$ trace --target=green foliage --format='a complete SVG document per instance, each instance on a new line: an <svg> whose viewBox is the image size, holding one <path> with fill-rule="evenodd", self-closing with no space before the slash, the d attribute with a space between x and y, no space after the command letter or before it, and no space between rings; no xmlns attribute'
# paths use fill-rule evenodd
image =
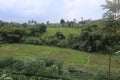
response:
<svg viewBox="0 0 120 80"><path fill-rule="evenodd" d="M60 22L62 24L66 23L65 22L64 19L61 19Z"/></svg>
<svg viewBox="0 0 120 80"><path fill-rule="evenodd" d="M55 64L56 65L57 65L59 72L61 70L63 65L63 61L57 59L52 57L46 57L42 59L45 61L47 67L49 67Z"/></svg>
<svg viewBox="0 0 120 80"><path fill-rule="evenodd" d="M62 47L63 48L68 47L68 41L65 39L61 40L59 40L59 42L57 44L58 47Z"/></svg>
<svg viewBox="0 0 120 80"><path fill-rule="evenodd" d="M15 61L12 57L8 57L4 59L1 59L0 62L0 68L3 68L11 66Z"/></svg>
<svg viewBox="0 0 120 80"><path fill-rule="evenodd" d="M120 37L119 32L120 32L116 24L118 25L119 23L118 19L116 22L116 20L106 23L109 27L104 27L106 26L101 24L103 24L102 22L98 24L92 24L95 22L92 22L92 21L87 24L85 24L80 27L80 24L76 23L75 20L73 21L68 21L65 23L64 24L64 27L68 27L66 26L72 27L76 27L74 28L61 28L63 25L63 24L51 24L47 25L47 26L45 24L29 24L31 25L26 24L10 23L6 24L7 27L1 27L0 30L0 41L4 43L20 43L18 42L24 43L40 45L45 45L54 46L70 48L84 51L91 52L107 50L107 46L113 45L113 49L114 47L116 49L119 44ZM113 32L113 27L115 28L115 35L109 34L109 33ZM57 28L49 28L47 29L47 27L48 25L48 27L53 26ZM112 42L113 40L115 44L111 44ZM31 22L35 23L34 22L33 19ZM2 25L3 22L1 22L1 26ZM57 27L58 25L59 27L59 28ZM114 40L111 39L114 38ZM111 25L112 27L110 27Z"/></svg>
<svg viewBox="0 0 120 80"><path fill-rule="evenodd" d="M8 66L8 64L3 67L0 67L1 72L0 75L0 80L32 80L30 79L35 80L41 78L43 78L43 80L48 78L48 80L57 79L62 79L63 77L62 75L64 74L60 74L61 69L62 71L62 66L60 62L61 61L59 61L56 59L49 58L49 60L51 60L50 62L46 62L48 61L48 57L47 59L45 58L37 58L39 59L32 60L28 60L22 61L24 60L18 60L14 59L14 62L9 64ZM0 61L4 63L6 61L8 61L8 58L6 58L5 61L2 60ZM48 65L49 63L49 67Z"/></svg>
<svg viewBox="0 0 120 80"><path fill-rule="evenodd" d="M68 64L68 69L66 69L70 72L76 71L75 70L75 65L74 64L70 64L69 66Z"/></svg>
<svg viewBox="0 0 120 80"><path fill-rule="evenodd" d="M0 42L0 47L2 47L2 42Z"/></svg>
<svg viewBox="0 0 120 80"><path fill-rule="evenodd" d="M40 36L42 34L40 33L44 33L46 30L47 26L44 24L38 24L38 25L31 28L31 35L36 36Z"/></svg>
<svg viewBox="0 0 120 80"><path fill-rule="evenodd" d="M42 40L38 37L28 37L30 38L26 38L24 41L24 43L30 44L41 45L43 44Z"/></svg>
<svg viewBox="0 0 120 80"><path fill-rule="evenodd" d="M15 60L14 64L13 62L12 68L16 71L22 71L23 67L24 69L23 65L24 67L24 62L20 60Z"/></svg>
<svg viewBox="0 0 120 80"><path fill-rule="evenodd" d="M13 80L13 79L5 74L3 74L0 76L0 80Z"/></svg>
<svg viewBox="0 0 120 80"><path fill-rule="evenodd" d="M56 46L57 42L58 44L58 39L54 36L44 36L43 35L42 40L45 45L54 46Z"/></svg>
<svg viewBox="0 0 120 80"><path fill-rule="evenodd" d="M46 67L45 64L45 62L40 60L34 60L36 61L28 60L30 61L26 61L24 65L24 72L23 73L27 76L41 75L41 74Z"/></svg>
<svg viewBox="0 0 120 80"><path fill-rule="evenodd" d="M26 33L21 29L15 28L3 28L1 29L0 30L0 34L2 38L2 42L15 43L21 42L20 41L21 37Z"/></svg>
<svg viewBox="0 0 120 80"><path fill-rule="evenodd" d="M61 65L61 61L57 59L50 57L46 57L48 58L39 58L32 60L20 60L14 59L14 62L13 62L8 65L4 67L0 67L0 80L42 80L40 79L45 80L104 80L108 79L107 73L107 69L106 67L102 67L98 68L98 70L97 71L93 73L93 72L82 69L80 70L74 70L76 69L74 65L70 65L68 68L67 66L68 70L63 69L63 66ZM120 75L120 70L118 69L112 69L112 74L111 79L114 80L119 80L120 78L119 73ZM7 58L3 61L4 60L0 60L4 62L7 61L8 61L9 63L8 58ZM11 61L9 58L10 62L11 62ZM62 68L59 68L60 67Z"/></svg>
<svg viewBox="0 0 120 80"><path fill-rule="evenodd" d="M65 39L65 37L61 32L57 32L55 35L59 40L64 39Z"/></svg>

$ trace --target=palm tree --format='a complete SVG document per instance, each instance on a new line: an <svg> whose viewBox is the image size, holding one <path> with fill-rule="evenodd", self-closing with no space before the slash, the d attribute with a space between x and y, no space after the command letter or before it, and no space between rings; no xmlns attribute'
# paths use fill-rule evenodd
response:
<svg viewBox="0 0 120 80"><path fill-rule="evenodd" d="M106 5L102 5L103 9L107 9L107 11L104 15L104 17L107 21L108 25L106 26L107 28L108 33L107 34L112 36L111 39L112 42L110 43L114 43L110 45L112 46L109 47L110 54L109 52L109 65L108 76L108 80L112 80L110 79L111 75L111 63L112 49L113 45L114 47L115 39L115 34L117 30L118 26L118 23L117 25L119 18L120 20L120 0L106 0Z"/></svg>

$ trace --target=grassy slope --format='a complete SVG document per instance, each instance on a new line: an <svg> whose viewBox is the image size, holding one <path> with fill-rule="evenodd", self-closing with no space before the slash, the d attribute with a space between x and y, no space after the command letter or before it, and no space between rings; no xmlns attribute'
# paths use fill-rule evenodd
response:
<svg viewBox="0 0 120 80"><path fill-rule="evenodd" d="M47 30L44 35L55 35L56 32L60 31L61 32L66 36L70 35L68 34L73 34L77 35L80 34L81 31L80 28L47 28Z"/></svg>
<svg viewBox="0 0 120 80"><path fill-rule="evenodd" d="M90 53L78 51L77 50L67 49L53 47L45 46L38 46L34 45L20 44L4 44L2 48L0 48L0 58L2 58L10 56L21 59L31 58L33 59L39 57L51 56L54 57L61 59L66 63L64 64L71 64L71 63L79 66L80 67L84 67L82 66L90 68L92 67L93 70L93 67L96 68L100 66L107 66L108 64L107 65L108 61L108 55L106 55L95 53ZM115 68L120 68L120 64L119 64L114 61L112 63L112 67Z"/></svg>

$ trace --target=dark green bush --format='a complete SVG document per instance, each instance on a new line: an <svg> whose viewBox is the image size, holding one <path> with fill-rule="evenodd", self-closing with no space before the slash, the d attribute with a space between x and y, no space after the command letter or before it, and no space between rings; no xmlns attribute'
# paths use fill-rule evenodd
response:
<svg viewBox="0 0 120 80"><path fill-rule="evenodd" d="M12 66L13 63L15 63L15 59L11 58L13 57L8 57L4 59L1 59L0 62L0 68L3 68Z"/></svg>
<svg viewBox="0 0 120 80"><path fill-rule="evenodd" d="M42 75L41 73L43 73L45 68L47 67L45 66L45 62L40 60L35 60L35 61L33 61L31 60L24 63L24 73L26 76L35 76L35 75ZM40 73L40 72L42 72Z"/></svg>
<svg viewBox="0 0 120 80"><path fill-rule="evenodd" d="M2 38L2 42L13 43L19 43L21 39L24 35L25 34L24 30L17 28L2 28L4 29L0 29L0 34Z"/></svg>
<svg viewBox="0 0 120 80"><path fill-rule="evenodd" d="M56 65L57 65L59 72L61 70L63 65L63 61L60 60L52 57L46 57L42 59L45 61L46 65L46 67L49 67L55 64Z"/></svg>
<svg viewBox="0 0 120 80"><path fill-rule="evenodd" d="M30 34L33 36L40 36L42 32L43 33L46 32L47 26L44 24L39 24L35 26L30 29Z"/></svg>
<svg viewBox="0 0 120 80"><path fill-rule="evenodd" d="M13 69L17 71L22 71L22 70L24 67L24 62L20 60L16 60L12 66Z"/></svg>
<svg viewBox="0 0 120 80"><path fill-rule="evenodd" d="M42 39L43 43L46 45L52 46L56 46L59 40L54 36L49 36L51 35L47 36L43 36Z"/></svg>
<svg viewBox="0 0 120 80"><path fill-rule="evenodd" d="M63 33L59 32L56 32L55 36L60 40L63 39L65 39L65 35L64 37Z"/></svg>
<svg viewBox="0 0 120 80"><path fill-rule="evenodd" d="M61 48L68 47L68 41L65 39L61 40L59 40L59 42L57 44L58 47L63 47Z"/></svg>

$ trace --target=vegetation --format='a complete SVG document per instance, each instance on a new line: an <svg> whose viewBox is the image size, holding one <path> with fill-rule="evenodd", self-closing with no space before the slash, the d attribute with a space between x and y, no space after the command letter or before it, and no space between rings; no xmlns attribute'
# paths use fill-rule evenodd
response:
<svg viewBox="0 0 120 80"><path fill-rule="evenodd" d="M31 25L27 24L25 28L25 23L24 26L20 24L14 23L9 23L5 24L3 21L4 25L5 26L1 26L0 30L0 34L1 40L3 43L25 43L30 44L43 45L52 46L63 47L75 49L83 51L92 52L97 52L102 50L103 51L107 51L108 46L111 44L111 40L112 36L107 34L106 31L106 25L102 25L104 26L98 24L90 23L85 24L78 28L64 28L66 27L60 28L47 28L47 25L43 24L33 24ZM117 51L119 48L120 42L120 30L118 29L116 29L116 32L115 37L116 37L114 41L115 43L113 49Z"/></svg>
<svg viewBox="0 0 120 80"><path fill-rule="evenodd" d="M119 0L111 0L113 1L106 0L106 5L102 5L103 8L108 10L104 15L104 19L92 21L93 20L87 20L83 21L83 17L81 22L79 22L75 19L71 21L66 21L63 19L60 20L60 23L52 24L48 20L46 24L42 23L37 23L37 21L31 20L28 21L28 23L20 23L8 22L0 21L0 76L0 80L108 80L120 80L120 64L119 60L120 56L120 15L120 4ZM107 71L108 60L108 56L109 58L109 71ZM109 73L109 76L107 76L107 72ZM13 57L8 57L8 56L12 56Z"/></svg>
<svg viewBox="0 0 120 80"><path fill-rule="evenodd" d="M100 67L103 66L107 66L108 60L108 56L107 54L97 53L96 52L94 53L82 52L77 50L67 49L54 47L48 46L38 46L34 45L22 44L4 44L3 44L1 49L0 47L0 53L1 51L0 56L1 54L0 59L3 59L10 56L17 59L33 59L37 58L44 57L48 56L55 57L63 61L64 61L64 65L66 66L70 64L73 64L79 68L83 68L86 67L86 69L95 70ZM120 68L120 64L117 62L115 61L119 60L119 56L117 55L116 57L114 54L112 61L112 68Z"/></svg>
<svg viewBox="0 0 120 80"><path fill-rule="evenodd" d="M32 80L30 79L35 80L80 80L80 79L84 80L88 79L95 80L106 80L107 78L106 71L102 69L106 69L104 68L98 69L95 73L83 70L77 70L71 69L73 70L67 69L63 69L62 65L63 65L61 61L57 59L48 57L43 58L39 58L32 60L24 60L26 61L14 59L10 57L7 57L7 58L0 60L0 80ZM113 70L112 80L119 80L120 78L119 74L120 70Z"/></svg>

